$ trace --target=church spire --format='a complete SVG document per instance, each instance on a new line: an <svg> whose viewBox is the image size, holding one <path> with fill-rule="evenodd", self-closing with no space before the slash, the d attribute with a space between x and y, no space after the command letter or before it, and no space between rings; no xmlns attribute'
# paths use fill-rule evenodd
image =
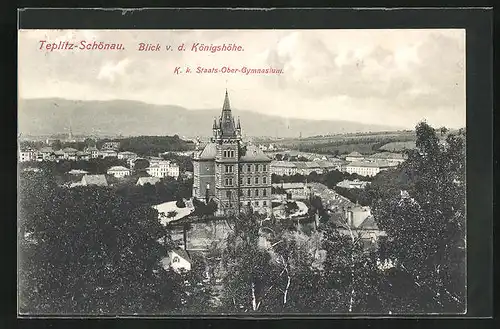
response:
<svg viewBox="0 0 500 329"><path fill-rule="evenodd" d="M230 111L231 110L230 105L228 93L227 89L226 89L224 102L223 107L223 111L228 110Z"/></svg>
<svg viewBox="0 0 500 329"><path fill-rule="evenodd" d="M232 115L230 105L228 93L226 88L224 101L221 115L220 120L220 127L222 130L222 135L225 136L231 137L235 136L235 124L234 119Z"/></svg>

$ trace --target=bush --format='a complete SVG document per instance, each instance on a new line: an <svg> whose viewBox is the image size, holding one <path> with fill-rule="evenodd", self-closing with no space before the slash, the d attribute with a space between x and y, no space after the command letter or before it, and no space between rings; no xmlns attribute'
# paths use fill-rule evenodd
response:
<svg viewBox="0 0 500 329"><path fill-rule="evenodd" d="M176 206L179 208L185 208L186 206L186 205L183 199L178 199L176 202Z"/></svg>

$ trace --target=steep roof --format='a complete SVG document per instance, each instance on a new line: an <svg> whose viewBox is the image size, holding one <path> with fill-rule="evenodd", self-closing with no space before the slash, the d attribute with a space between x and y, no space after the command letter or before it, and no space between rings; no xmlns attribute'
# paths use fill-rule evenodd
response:
<svg viewBox="0 0 500 329"><path fill-rule="evenodd" d="M335 164L329 161L325 160L318 160L316 161L315 161L320 167L325 168L330 168L335 166Z"/></svg>
<svg viewBox="0 0 500 329"><path fill-rule="evenodd" d="M140 177L137 182L136 185L142 185L149 184L154 185L158 182L160 182L160 178L156 177Z"/></svg>
<svg viewBox="0 0 500 329"><path fill-rule="evenodd" d="M53 153L54 151L52 147L42 147L39 151L39 152L44 153Z"/></svg>
<svg viewBox="0 0 500 329"><path fill-rule="evenodd" d="M306 162L305 162L297 161L299 162L295 162L295 164L296 168L301 169L305 169L309 168L309 167Z"/></svg>
<svg viewBox="0 0 500 329"><path fill-rule="evenodd" d="M177 254L181 257L187 261L191 263L192 261L190 256L186 250L182 249L176 249L172 251Z"/></svg>
<svg viewBox="0 0 500 329"><path fill-rule="evenodd" d="M386 161L366 162L357 161L353 162L352 162L347 165L349 167L379 167L377 168L390 167L394 165L392 165Z"/></svg>
<svg viewBox="0 0 500 329"><path fill-rule="evenodd" d="M261 150L257 147L253 145L247 145L246 147L242 148L242 154L240 158L240 161L247 162L271 162L271 159Z"/></svg>
<svg viewBox="0 0 500 329"><path fill-rule="evenodd" d="M115 166L111 167L107 170L110 171L129 171L129 169L125 167L121 166Z"/></svg>
<svg viewBox="0 0 500 329"><path fill-rule="evenodd" d="M304 183L273 183L272 186L276 188L282 188L286 190L287 189L302 189L307 186L309 186Z"/></svg>
<svg viewBox="0 0 500 329"><path fill-rule="evenodd" d="M199 154L197 158L201 160L214 160L216 155L216 144L212 142L205 145L205 146L203 150Z"/></svg>
<svg viewBox="0 0 500 329"><path fill-rule="evenodd" d="M284 161L272 161L270 166L277 167L294 168L296 168L296 164L294 162Z"/></svg>
<svg viewBox="0 0 500 329"><path fill-rule="evenodd" d="M86 183L86 185L93 185L104 186L108 186L108 184L105 176L103 175L84 175L82 179L82 183Z"/></svg>
<svg viewBox="0 0 500 329"><path fill-rule="evenodd" d="M76 153L78 150L75 149L70 147L68 147L61 150L65 153Z"/></svg>
<svg viewBox="0 0 500 329"><path fill-rule="evenodd" d="M405 159L405 157L403 154L390 152L379 152L381 153L377 153L370 156L371 158L388 159Z"/></svg>
<svg viewBox="0 0 500 329"><path fill-rule="evenodd" d="M350 153L346 156L349 157L362 157L364 156L360 153L356 151L354 151Z"/></svg>
<svg viewBox="0 0 500 329"><path fill-rule="evenodd" d="M378 230L379 229L377 224L375 221L373 216L368 216L358 227L358 229L374 230Z"/></svg>

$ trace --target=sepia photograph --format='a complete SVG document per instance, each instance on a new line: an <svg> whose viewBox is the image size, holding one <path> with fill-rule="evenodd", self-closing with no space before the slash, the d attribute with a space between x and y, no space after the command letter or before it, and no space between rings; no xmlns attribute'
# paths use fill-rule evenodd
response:
<svg viewBox="0 0 500 329"><path fill-rule="evenodd" d="M17 198L18 314L22 316L138 316L261 315L305 314L312 315L458 315L467 313L466 140L466 29L290 29L218 30L18 29L18 194Z"/></svg>

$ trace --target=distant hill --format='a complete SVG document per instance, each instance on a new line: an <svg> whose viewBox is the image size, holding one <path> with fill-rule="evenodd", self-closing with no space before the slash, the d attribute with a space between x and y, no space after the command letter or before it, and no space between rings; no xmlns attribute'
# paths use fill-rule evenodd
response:
<svg viewBox="0 0 500 329"><path fill-rule="evenodd" d="M125 136L154 135L208 136L212 134L212 126L213 118L221 114L219 109L191 110L182 107L169 105L154 105L136 101L123 100L103 101L83 101L52 98L44 99L24 99L19 101L18 118L19 132L25 135L50 135L64 132L71 125L73 134L117 135L121 134ZM240 116L243 134L247 136L299 137L300 133L304 137L310 136L354 132L384 131L402 129L398 127L371 125L346 121L339 121L290 119L249 111L240 111L234 108L233 112L235 116Z"/></svg>

